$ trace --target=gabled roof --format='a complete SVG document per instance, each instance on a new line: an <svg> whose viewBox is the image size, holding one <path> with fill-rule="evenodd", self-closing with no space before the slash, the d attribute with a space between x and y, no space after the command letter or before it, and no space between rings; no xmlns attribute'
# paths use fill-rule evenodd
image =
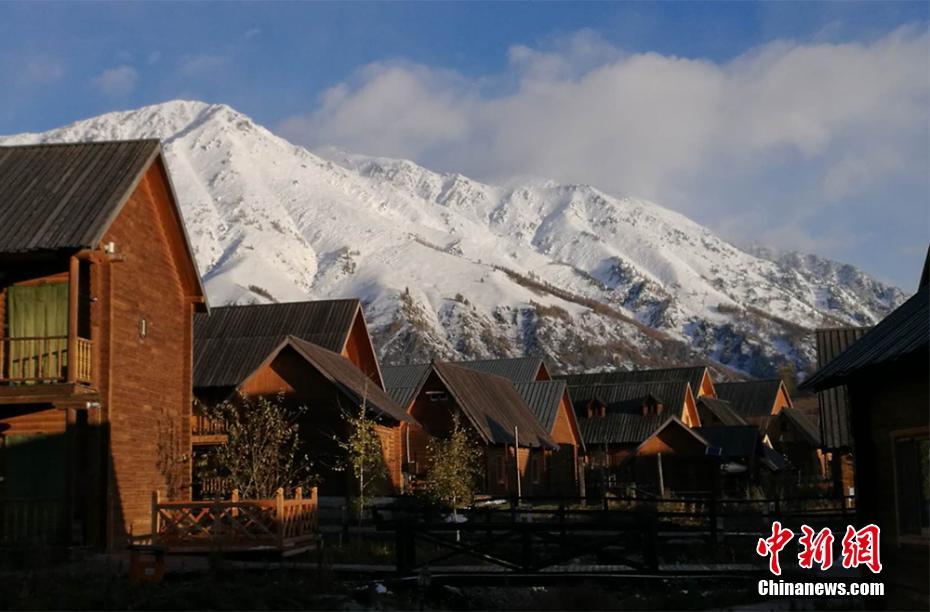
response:
<svg viewBox="0 0 930 612"><path fill-rule="evenodd" d="M817 392L820 417L820 432L823 448L831 449L852 448L852 435L849 420L848 393L844 384ZM817 367L821 369L838 356L869 331L870 327L849 327L845 328L816 329Z"/></svg>
<svg viewBox="0 0 930 612"><path fill-rule="evenodd" d="M161 157L162 150L158 139L97 142L0 146L0 254L32 253L46 251L73 251L97 247L152 163ZM172 206L198 296L206 297L171 179L165 166L165 173Z"/></svg>
<svg viewBox="0 0 930 612"><path fill-rule="evenodd" d="M447 363L434 363L432 367L480 435L490 444L514 444L514 426L518 429L519 442L520 446L558 448L549 435L542 427L510 382L502 377Z"/></svg>
<svg viewBox="0 0 930 612"><path fill-rule="evenodd" d="M697 407L701 423L708 423L712 421L712 416L719 420L722 425L746 425L749 423L733 410L728 401L716 398L702 397L697 400Z"/></svg>
<svg viewBox="0 0 930 612"><path fill-rule="evenodd" d="M691 428L686 425L678 418L674 417L666 417L653 432L644 439L637 447L633 453L624 460L629 461L633 456L639 454L640 449L646 444L649 439L658 435L664 430L669 427L676 427L680 428L701 444L708 448L712 446L707 439L700 434L697 428Z"/></svg>
<svg viewBox="0 0 930 612"><path fill-rule="evenodd" d="M555 426L562 399L566 396L567 386L564 381L550 380L519 383L513 385L544 429L552 435ZM574 430L580 435L580 431L574 411L569 400L567 416ZM583 438L579 440L582 450L584 446Z"/></svg>
<svg viewBox="0 0 930 612"><path fill-rule="evenodd" d="M640 412L643 402L649 399L656 400L664 405L666 410L678 412L685 403L690 386L689 382L685 380L680 381L615 384L597 384L585 386L570 386L570 393L575 406L576 412L593 400L605 405L607 413L621 413L634 414Z"/></svg>
<svg viewBox="0 0 930 612"><path fill-rule="evenodd" d="M690 382L693 393L696 395L700 392L702 379L709 369L705 366L687 366L687 367L652 369L576 374L561 375L556 377L565 380L571 388L582 386L653 382ZM572 391L573 399L575 396L574 390Z"/></svg>
<svg viewBox="0 0 930 612"><path fill-rule="evenodd" d="M236 367L225 372L210 366L216 363L202 357L209 357L208 353L201 353L201 359L195 360L195 380L223 380L224 375L234 382L226 384L199 385L200 388L217 387L233 389L245 381L260 368L275 359L283 350L290 348L356 403L360 404L364 400L369 408L396 421L416 422L402 407L397 404L373 381L346 358L339 354L292 336L287 336L279 340L268 336L255 338L227 338L207 339L207 343L217 351L227 350L240 358L226 361L221 365Z"/></svg>
<svg viewBox="0 0 930 612"><path fill-rule="evenodd" d="M539 422L547 432L551 432L555 424L560 403L566 389L565 381L540 381L532 382L517 383L513 385Z"/></svg>
<svg viewBox="0 0 930 612"><path fill-rule="evenodd" d="M336 352L341 352L360 308L359 299L337 299L268 304L259 304L213 308L209 316L202 315L195 318L194 335L196 340L211 338L251 338L268 337L283 338L289 334Z"/></svg>
<svg viewBox="0 0 930 612"><path fill-rule="evenodd" d="M814 423L801 411L796 408L790 408L786 407L779 412L780 417L789 420L804 439L807 442L814 448L819 448L821 444L820 432L818 426Z"/></svg>
<svg viewBox="0 0 930 612"><path fill-rule="evenodd" d="M782 384L781 379L769 379L723 383L717 383L716 388L718 398L728 401L732 410L745 419L750 420L766 421L771 415L772 409Z"/></svg>
<svg viewBox="0 0 930 612"><path fill-rule="evenodd" d="M415 419L409 415L403 407L395 403L380 387L344 356L291 335L287 340L309 363L360 405L363 401L374 410L399 422L417 423Z"/></svg>
<svg viewBox="0 0 930 612"><path fill-rule="evenodd" d="M918 292L895 310L841 354L811 376L801 386L818 391L844 384L857 373L866 368L893 363L918 351L926 352L930 343L930 287L918 288Z"/></svg>
<svg viewBox="0 0 930 612"><path fill-rule="evenodd" d="M760 437L758 429L752 425L743 425L741 426L715 426L695 428L695 432L701 435L711 446L721 449L721 457L726 458L749 458L755 456L758 449Z"/></svg>
<svg viewBox="0 0 930 612"><path fill-rule="evenodd" d="M520 358L508 358L454 362L456 365L474 370L492 374L506 378L513 383L531 382L536 380L539 370L544 367L542 359L533 357L524 357Z"/></svg>
<svg viewBox="0 0 930 612"><path fill-rule="evenodd" d="M544 367L542 359L529 357L511 358L449 362L458 366L503 377L514 383L535 382L539 370ZM430 368L430 363L396 366L382 366L382 374L386 389L397 402L406 406L414 399Z"/></svg>
<svg viewBox="0 0 930 612"><path fill-rule="evenodd" d="M394 401L403 406L408 406L414 400L430 370L430 364L414 364L412 365L390 366L382 366L381 370L385 388Z"/></svg>
<svg viewBox="0 0 930 612"><path fill-rule="evenodd" d="M194 338L193 385L194 389L219 388L234 388L239 386L273 354L279 349L285 338L277 336L267 336L254 338Z"/></svg>
<svg viewBox="0 0 930 612"><path fill-rule="evenodd" d="M15 146L0 146L0 253L11 253L65 249L74 250L96 246L149 165L161 151L157 139L94 143L54 144Z"/></svg>
<svg viewBox="0 0 930 612"><path fill-rule="evenodd" d="M332 300L222 307L212 309L210 313L194 316L194 388L235 387L245 381L288 336L294 336L337 353L342 351L360 307L357 299Z"/></svg>
<svg viewBox="0 0 930 612"><path fill-rule="evenodd" d="M670 418L666 415L657 415L647 416L628 414L609 414L603 417L579 418L578 422L581 435L589 452L596 452L597 446L617 444L625 445L634 444L639 444L649 437L665 422Z"/></svg>

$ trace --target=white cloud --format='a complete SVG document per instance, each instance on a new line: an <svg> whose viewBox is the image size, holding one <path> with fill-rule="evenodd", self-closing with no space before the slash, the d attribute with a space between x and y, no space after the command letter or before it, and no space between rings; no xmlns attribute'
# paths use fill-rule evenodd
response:
<svg viewBox="0 0 930 612"><path fill-rule="evenodd" d="M117 67L105 70L97 76L92 79L92 84L106 95L115 97L124 96L132 92L138 80L138 73L133 67L126 65L121 65Z"/></svg>
<svg viewBox="0 0 930 612"><path fill-rule="evenodd" d="M60 60L46 56L37 56L26 60L22 66L21 73L21 77L24 82L28 84L44 85L56 82L64 76L65 72L64 65Z"/></svg>
<svg viewBox="0 0 930 612"><path fill-rule="evenodd" d="M374 63L326 92L312 111L283 121L278 127L286 137L310 146L333 144L362 153L410 158L430 167L460 171L488 181L526 174L590 183L610 191L651 197L715 227L779 237L780 246L808 245L816 234L816 209L825 202L861 198L903 176L926 171L930 97L930 36L925 28L906 27L867 43L795 43L777 40L724 63L647 53L627 54L587 31L536 48L512 46L506 73L473 78L417 64ZM809 232L789 245L792 231Z"/></svg>
<svg viewBox="0 0 930 612"><path fill-rule="evenodd" d="M200 54L185 57L180 64L179 71L182 76L187 77L197 77L208 76L225 67L228 61L227 57L222 55Z"/></svg>

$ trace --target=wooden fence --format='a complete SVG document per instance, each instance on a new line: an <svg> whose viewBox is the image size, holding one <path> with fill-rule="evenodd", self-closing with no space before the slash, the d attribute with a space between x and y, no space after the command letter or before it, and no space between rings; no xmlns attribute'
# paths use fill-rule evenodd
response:
<svg viewBox="0 0 930 612"><path fill-rule="evenodd" d="M153 544L163 546L170 552L186 553L205 552L277 551L285 555L296 554L308 549L317 538L318 514L317 488L313 488L309 497L304 497L301 488L297 488L292 499L285 498L283 489L278 489L275 499L251 500L239 500L238 491L234 490L230 501L162 501L158 492L153 493L152 508Z"/></svg>
<svg viewBox="0 0 930 612"><path fill-rule="evenodd" d="M59 544L66 542L67 535L64 517L64 502L56 497L47 499L0 499L0 545L13 545L30 543Z"/></svg>
<svg viewBox="0 0 930 612"><path fill-rule="evenodd" d="M397 571L402 575L414 575L427 564L434 569L451 560L462 556L509 571L538 572L561 565L560 571L577 570L590 573L595 566L580 566L572 559L602 555L609 547L619 550L619 561L609 567L612 573L622 564L624 571L646 573L665 571L683 572L683 566L673 561L683 551L682 542L690 542L689 547L699 552L691 568L701 572L719 569L728 551L721 550L721 543L739 541L751 561L759 562L754 550L756 538L768 536L774 519L796 529L805 522L819 529L827 526L840 535L848 522L855 520L849 498L735 499L693 498L650 499L634 498L577 498L504 500L459 511L464 522L449 522L448 517L432 508L409 503L374 509L375 523L381 531L394 531ZM425 545L445 552L427 561L416 558ZM671 553L667 563L661 563L662 553Z"/></svg>

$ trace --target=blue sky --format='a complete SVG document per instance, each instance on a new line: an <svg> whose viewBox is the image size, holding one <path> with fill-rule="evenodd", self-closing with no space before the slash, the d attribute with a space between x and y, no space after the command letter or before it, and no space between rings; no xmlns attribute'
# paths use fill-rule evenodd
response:
<svg viewBox="0 0 930 612"><path fill-rule="evenodd" d="M928 26L928 3L717 3L306 3L228 4L0 3L0 134L44 130L93 115L182 97L226 103L294 141L311 146L335 144L363 153L409 157L428 166L495 181L526 174L594 184L610 192L645 196L680 211L737 242L761 241L782 248L800 248L848 261L911 289L930 233Z"/></svg>

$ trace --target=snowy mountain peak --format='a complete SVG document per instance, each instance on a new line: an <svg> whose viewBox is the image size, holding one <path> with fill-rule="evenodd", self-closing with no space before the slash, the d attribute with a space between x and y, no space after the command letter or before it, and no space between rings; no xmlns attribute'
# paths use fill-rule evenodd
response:
<svg viewBox="0 0 930 612"><path fill-rule="evenodd" d="M313 154L282 139L226 105L179 100L80 121L49 132L0 138L2 144L160 137L212 303L227 303L355 296L362 298L383 356L390 361L531 354L543 355L565 369L667 364L705 358L746 373L769 376L784 360L808 369L814 357L809 330L821 325L872 324L903 300L904 295L849 266L808 255L773 256L742 251L686 217L643 199L613 196L588 185L567 185L544 179L512 180L500 185L488 185L459 174L434 172L407 160L368 157L328 147Z"/></svg>

